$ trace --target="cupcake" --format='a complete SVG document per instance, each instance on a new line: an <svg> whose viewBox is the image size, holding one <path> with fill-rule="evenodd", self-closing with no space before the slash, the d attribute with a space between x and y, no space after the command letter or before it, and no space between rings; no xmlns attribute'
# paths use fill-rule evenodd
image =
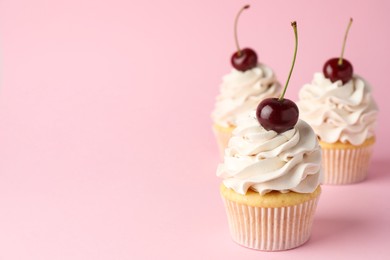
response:
<svg viewBox="0 0 390 260"><path fill-rule="evenodd" d="M371 94L371 87L363 78L353 73L353 69L352 65L348 60L344 59L343 54L338 58L333 58L326 62L323 69L323 73L315 73L311 84L306 84L300 89L298 106L301 113L301 118L310 124L319 138L323 153L324 184L349 184L359 182L365 179L367 175L373 146L375 142L375 127L378 110L375 102Z"/></svg>
<svg viewBox="0 0 390 260"><path fill-rule="evenodd" d="M298 104L302 119L306 120L314 130L318 137L323 151L324 184L346 184L358 182L364 180L367 174L373 146L375 142L375 133L374 128L378 111L376 104L372 97L370 85L365 80L355 74L350 81L343 84L341 80L333 82L325 77L323 73L315 73L312 83L304 85L300 91Z"/></svg>
<svg viewBox="0 0 390 260"><path fill-rule="evenodd" d="M313 218L321 191L320 185L321 177L321 151L315 134L308 124L300 119L294 128L279 134L273 130L267 131L260 125L253 113L246 120L242 119L235 130L225 154L224 162L217 168L217 176L224 179L220 187L220 191L226 210L230 232L234 241L241 245L258 250L272 251L285 250L297 247L305 243L310 237Z"/></svg>
<svg viewBox="0 0 390 260"><path fill-rule="evenodd" d="M258 105L257 110L238 120L231 139L225 151L224 162L218 166L217 175L223 179L220 189L221 196L225 206L230 232L234 241L243 246L258 250L273 251L292 249L305 243L310 237L314 215L321 192L320 183L322 178L321 165L321 151L316 135L310 126L303 121L298 119L299 113L298 108L292 100L284 99L284 94L289 80L288 79L281 98L269 98L264 100ZM297 39L296 22L292 24ZM296 49L293 57L295 62Z"/></svg>
<svg viewBox="0 0 390 260"><path fill-rule="evenodd" d="M233 68L231 72L223 77L220 89L220 93L217 97L214 111L212 113L213 127L213 131L216 137L220 152L222 157L229 140L236 125L237 119L242 116L255 109L259 102L266 98L278 96L279 92L280 86L272 69L258 62L257 56L256 52L249 48L240 49L238 43L236 30L238 18L242 11L250 7L245 5L237 15L235 25L235 34L237 49L238 51L233 54L231 61Z"/></svg>

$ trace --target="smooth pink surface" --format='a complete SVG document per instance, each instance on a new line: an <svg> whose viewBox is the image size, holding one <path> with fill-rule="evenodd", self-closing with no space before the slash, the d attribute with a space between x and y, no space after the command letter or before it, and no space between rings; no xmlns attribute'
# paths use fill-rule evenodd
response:
<svg viewBox="0 0 390 260"><path fill-rule="evenodd" d="M219 179L214 175L219 158L211 127L210 117L221 76L230 70L229 60L234 48L232 25L235 13L246 2L236 1L183 1L98 1L0 0L2 79L0 99L0 259L258 259L263 257L278 259L383 259L390 254L389 157L390 147L388 114L390 107L389 75L390 47L388 1L293 1L254 1L240 21L240 45L256 48L260 60L274 68L281 81L285 81L291 61L293 48L293 33L289 24L294 18L298 21L300 40L297 62L287 95L294 100L301 85L311 80L313 72L320 70L327 59L339 54L344 31L350 16L355 20L347 43L346 57L354 64L356 72L372 83L380 109L376 149L368 180L360 184L342 187L324 187L311 240L301 248L285 252L265 253L242 248L231 241L228 231L226 216L218 193Z"/></svg>

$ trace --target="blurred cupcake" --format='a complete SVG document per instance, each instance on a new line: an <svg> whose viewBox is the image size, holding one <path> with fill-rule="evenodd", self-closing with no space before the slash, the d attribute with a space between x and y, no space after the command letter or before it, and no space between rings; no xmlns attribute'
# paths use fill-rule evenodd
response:
<svg viewBox="0 0 390 260"><path fill-rule="evenodd" d="M290 130L280 133L271 130L267 131L259 123L254 114L245 119L241 119L238 123L225 154L224 163L220 164L216 175L224 179L220 191L226 210L230 230L233 240L239 244L253 249L269 251L285 250L297 247L305 243L310 238L314 214L321 191L320 185L321 179L321 152L316 135L308 124L301 120Z"/></svg>
<svg viewBox="0 0 390 260"><path fill-rule="evenodd" d="M324 184L347 184L359 182L365 179L367 175L373 146L375 142L375 134L374 129L378 111L377 106L371 95L371 88L365 80L353 73L353 66L344 56L345 46L349 30L352 24L353 20L351 17L345 35L341 55L338 57L330 59L324 64L322 73L315 73L312 83L304 85L300 92L298 105L301 112L301 118L307 121L313 128L320 140L320 144L323 150Z"/></svg>
<svg viewBox="0 0 390 260"><path fill-rule="evenodd" d="M280 85L277 81L273 71L268 67L262 64L258 63L257 55L255 51L249 48L241 49L238 42L237 31L237 25L240 14L245 10L249 8L249 4L240 9L236 17L234 31L237 50L231 57L231 63L233 68L230 74L224 76L222 84L220 87L220 93L217 98L214 111L212 112L213 126L213 131L216 137L220 152L222 157L229 140L236 125L237 118L255 109L261 100L271 97L276 97L279 93Z"/></svg>
<svg viewBox="0 0 390 260"><path fill-rule="evenodd" d="M322 73L315 73L312 83L304 85L300 91L299 96L300 101L297 103L301 114L301 118L309 123L318 136L323 152L324 184L346 184L358 182L364 180L367 174L373 146L375 142L375 133L374 129L378 111L377 106L371 95L371 88L367 82L360 77L355 75L345 83L341 80L333 82Z"/></svg>
<svg viewBox="0 0 390 260"><path fill-rule="evenodd" d="M230 74L224 76L222 84L220 88L220 94L217 98L215 108L212 114L212 118L214 122L213 128L220 150L222 156L234 129L238 118L252 111L256 108L260 101L266 98L277 96L280 92L280 85L271 69L263 64L258 64L253 68L243 72L233 68Z"/></svg>

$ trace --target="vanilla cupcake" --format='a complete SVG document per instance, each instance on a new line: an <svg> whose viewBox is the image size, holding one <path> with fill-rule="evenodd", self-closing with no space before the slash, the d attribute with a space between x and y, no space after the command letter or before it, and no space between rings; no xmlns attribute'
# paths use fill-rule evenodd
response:
<svg viewBox="0 0 390 260"><path fill-rule="evenodd" d="M365 179L367 175L373 147L375 140L375 126L378 110L377 106L371 94L371 87L364 79L353 73L353 67L351 63L343 57L348 33L353 21L351 17L345 34L342 51L340 57L330 59L324 64L323 73L315 73L312 83L304 85L300 91L298 105L301 112L301 118L305 120L311 125L318 136L323 152L324 184L349 184L359 182Z"/></svg>
<svg viewBox="0 0 390 260"><path fill-rule="evenodd" d="M300 91L297 104L300 110L301 118L310 124L319 138L323 152L324 184L346 184L358 182L364 180L367 174L373 146L375 142L375 125L378 111L377 106L371 94L371 88L369 84L359 76L355 75L347 82L343 84L342 80L338 80L332 83L331 79L326 78L323 73L315 73L312 83L304 85Z"/></svg>
<svg viewBox="0 0 390 260"><path fill-rule="evenodd" d="M238 19L243 10L248 9L250 5L246 5L240 9L236 17L235 24L235 36L237 51L231 56L231 63L233 67L232 71L223 77L220 89L220 93L217 97L214 111L212 112L213 126L213 131L216 137L220 152L222 158L224 150L227 146L229 140L236 125L236 122L239 117L255 109L259 102L265 98L276 97L279 93L280 85L277 81L274 72L267 66L258 62L257 55L255 51L249 48L240 49L237 34L237 25Z"/></svg>
<svg viewBox="0 0 390 260"><path fill-rule="evenodd" d="M285 250L297 247L305 243L310 237L314 214L321 191L320 185L322 177L321 170L321 152L316 135L310 126L299 118L299 109L294 102L284 97L295 63L298 44L297 22L291 22L295 36L295 49L292 65L283 91L279 98L268 98L260 102L255 111L239 121L225 152L224 162L217 168L217 176L224 179L220 189L221 195L225 205L231 234L234 241L244 246L259 250L272 251Z"/></svg>
<svg viewBox="0 0 390 260"><path fill-rule="evenodd" d="M310 237L313 220L321 190L320 186L321 178L321 151L315 134L309 125L300 119L295 127L282 133L278 133L272 130L267 131L260 125L255 115L251 114L245 119L240 120L226 151L224 161L217 169L217 176L224 179L220 189L221 195L226 209L231 236L235 242L244 246L259 250L272 251L285 250L297 247L305 243Z"/></svg>

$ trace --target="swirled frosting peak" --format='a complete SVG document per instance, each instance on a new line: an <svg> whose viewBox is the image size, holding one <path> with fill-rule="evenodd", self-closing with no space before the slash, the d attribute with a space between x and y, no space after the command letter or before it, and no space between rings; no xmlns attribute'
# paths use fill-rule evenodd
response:
<svg viewBox="0 0 390 260"><path fill-rule="evenodd" d="M280 90L280 84L276 79L274 72L268 67L262 64L258 64L257 66L249 70L242 72L234 69L228 74L223 77L223 81L220 87L220 94L217 96L215 108L212 114L213 122L223 126L235 126L238 118L255 109L262 99L279 96Z"/></svg>
<svg viewBox="0 0 390 260"><path fill-rule="evenodd" d="M308 124L301 120L299 120L295 128L279 134L273 130L268 131L261 127L256 118L255 114L253 113L244 118L239 121L231 139L228 147L225 151L224 163L219 165L217 171L217 176L221 177L225 186L232 189L241 194L245 194L249 188L263 195L271 191L287 192L292 191L300 193L311 193L317 188L321 181L322 176L321 167L321 152L316 135Z"/></svg>
<svg viewBox="0 0 390 260"><path fill-rule="evenodd" d="M297 104L300 110L300 114L301 118L309 123L322 141L329 143L334 143L338 141L345 143L349 142L354 145L360 145L367 139L374 136L374 129L378 110L375 102L372 97L370 86L360 77L356 75L348 82L343 85L341 81L337 81L333 83L321 73L315 73L314 78L311 84L307 84L302 87L299 94L299 101Z"/></svg>

